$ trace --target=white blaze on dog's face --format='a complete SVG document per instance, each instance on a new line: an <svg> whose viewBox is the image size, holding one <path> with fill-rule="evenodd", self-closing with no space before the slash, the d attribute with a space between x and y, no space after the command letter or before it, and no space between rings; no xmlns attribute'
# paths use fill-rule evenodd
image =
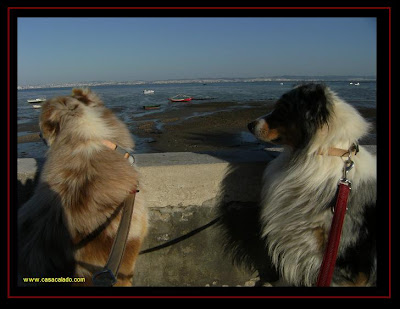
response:
<svg viewBox="0 0 400 309"><path fill-rule="evenodd" d="M250 131L252 133L259 139L263 141L270 142L278 141L281 137L282 135L279 129L277 128L271 128L268 123L267 121L268 117L270 114L266 114L268 115L263 116L248 124L248 128Z"/></svg>

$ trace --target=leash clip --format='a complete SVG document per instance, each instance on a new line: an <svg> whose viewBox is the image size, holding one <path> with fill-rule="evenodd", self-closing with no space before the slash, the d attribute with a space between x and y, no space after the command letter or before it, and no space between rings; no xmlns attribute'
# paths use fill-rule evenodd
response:
<svg viewBox="0 0 400 309"><path fill-rule="evenodd" d="M349 151L348 158L345 162L344 160L344 165L342 171L342 178L339 179L338 184L339 188L342 184L343 185L347 186L349 190L351 190L352 184L352 183L347 177L349 171L352 170L355 164L354 161L351 160L351 156L352 154L350 149ZM333 204L331 208L332 213L335 213L335 207ZM348 209L346 205L346 207L346 212Z"/></svg>
<svg viewBox="0 0 400 309"><path fill-rule="evenodd" d="M129 154L128 160L131 166L133 166L135 162L135 160L134 156L130 153Z"/></svg>
<svg viewBox="0 0 400 309"><path fill-rule="evenodd" d="M127 159L131 166L133 166L135 162L135 159L132 153L121 147L117 145L116 146L115 150L120 153Z"/></svg>
<svg viewBox="0 0 400 309"><path fill-rule="evenodd" d="M114 285L117 281L117 280L111 270L107 268L105 268L100 271L93 274L92 280L94 285L97 286L109 287Z"/></svg>
<svg viewBox="0 0 400 309"><path fill-rule="evenodd" d="M342 184L349 185L351 188L351 182L347 177L348 172L353 168L355 164L353 163L355 162L350 159L351 154L350 156L349 154L349 159L344 162L344 166L342 172L342 178L340 178L339 183L339 184L344 183Z"/></svg>
<svg viewBox="0 0 400 309"><path fill-rule="evenodd" d="M349 171L353 169L354 165L354 161L351 160L352 152L354 149L355 153L356 154L357 154L359 150L357 144L354 144L349 148L348 153L348 157L346 161L344 161L344 165L342 171L342 178L339 179L339 181L338 185L343 184L349 186L350 190L351 188L351 181L347 179L347 175Z"/></svg>

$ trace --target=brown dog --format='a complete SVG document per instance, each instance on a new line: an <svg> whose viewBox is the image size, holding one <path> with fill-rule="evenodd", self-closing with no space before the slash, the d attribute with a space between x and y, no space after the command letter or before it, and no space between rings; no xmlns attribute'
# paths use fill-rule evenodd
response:
<svg viewBox="0 0 400 309"><path fill-rule="evenodd" d="M101 269L106 263L117 231L121 216L121 206L128 195L138 184L138 173L123 154L114 150L117 146L129 152L133 149L134 143L127 128L103 103L98 97L88 89L74 89L71 96L57 97L49 100L43 105L40 120L41 133L49 148L38 186L32 198L19 210L18 218L19 266L18 271L22 284L27 277L46 278L69 278L68 283L74 283L78 277L85 277L85 285L92 285L92 274ZM136 198L125 253L119 269L117 285L131 285L135 262L147 229L147 211L138 192Z"/></svg>

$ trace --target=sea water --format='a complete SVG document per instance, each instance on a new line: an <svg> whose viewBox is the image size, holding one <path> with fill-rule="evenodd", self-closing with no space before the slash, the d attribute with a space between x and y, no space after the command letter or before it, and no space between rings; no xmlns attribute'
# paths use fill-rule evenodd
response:
<svg viewBox="0 0 400 309"><path fill-rule="evenodd" d="M105 85L89 87L101 97L107 107L112 109L120 119L130 125L132 118L151 113L157 119L157 113L161 113L167 110L180 108L185 103L172 103L167 99L181 93L201 100L194 100L187 104L200 104L204 102L236 102L240 104L245 104L252 101L275 100L298 84L298 81L258 81L256 82L239 82L197 83L146 84L136 85ZM57 96L71 95L72 87L61 87L59 88L42 88L18 90L17 97L17 114L18 136L33 133L20 128L20 125L33 123L37 123L41 108L36 109L26 100L44 97L48 99ZM369 80L365 81L353 82L347 81L325 81L323 82L345 100L356 107L369 108L376 108L376 81ZM19 156L40 155L42 148L34 143L28 143L28 145L19 145L18 150ZM148 105L160 105L160 109L148 111L142 107ZM40 150L31 153L26 150L37 146ZM144 89L154 90L154 94L143 94Z"/></svg>

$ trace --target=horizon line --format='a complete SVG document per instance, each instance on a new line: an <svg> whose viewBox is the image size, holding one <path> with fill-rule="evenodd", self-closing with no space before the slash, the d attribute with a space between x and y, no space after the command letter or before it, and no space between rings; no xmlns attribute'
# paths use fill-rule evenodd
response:
<svg viewBox="0 0 400 309"><path fill-rule="evenodd" d="M60 82L49 83L25 84L17 85L17 89L54 87L67 87L73 85L98 84L99 85L142 85L149 84L182 83L187 83L196 82L200 83L205 81L214 82L220 82L231 81L229 82L240 81L254 82L261 81L293 81L309 79L310 80L323 80L327 81L338 80L350 80L355 79L376 80L376 75L279 75L281 76L259 77L211 77L193 78L171 79L145 80L127 80L123 81L107 80L95 80Z"/></svg>

